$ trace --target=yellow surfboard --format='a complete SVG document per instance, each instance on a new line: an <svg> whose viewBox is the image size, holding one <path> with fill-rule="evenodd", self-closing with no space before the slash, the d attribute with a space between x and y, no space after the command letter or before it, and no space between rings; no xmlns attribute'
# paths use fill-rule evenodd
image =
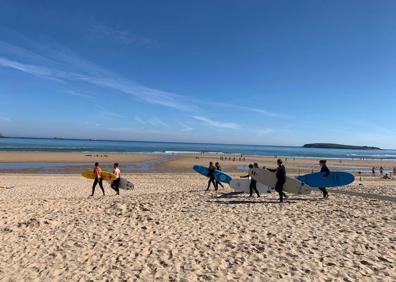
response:
<svg viewBox="0 0 396 282"><path fill-rule="evenodd" d="M101 174L102 180L109 181L115 180L117 178L115 174L109 172L103 171ZM95 179L96 176L94 172L92 171L84 171L80 173L82 174L81 175L86 178L91 179Z"/></svg>

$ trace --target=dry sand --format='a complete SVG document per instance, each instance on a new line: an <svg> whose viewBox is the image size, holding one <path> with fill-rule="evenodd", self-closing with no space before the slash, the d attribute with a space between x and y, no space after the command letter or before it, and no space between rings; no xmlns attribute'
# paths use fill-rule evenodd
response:
<svg viewBox="0 0 396 282"><path fill-rule="evenodd" d="M146 173L129 176L137 186L135 191L123 191L119 198L106 186L107 195L103 198L98 190L94 198L88 198L91 182L77 175L0 175L0 185L17 185L12 189L0 189L1 220L0 225L0 281L38 280L45 281L131 280L222 281L226 280L245 281L396 281L396 214L395 209L396 181L363 180L345 188L345 192L358 190L359 196L331 193L329 200L320 200L320 193L316 192L308 196L291 196L286 204L278 204L276 194L266 194L259 198L250 198L245 195L222 197L220 193L203 191L206 186L206 179L196 174L154 174ZM388 200L368 198L366 194L386 195Z"/></svg>

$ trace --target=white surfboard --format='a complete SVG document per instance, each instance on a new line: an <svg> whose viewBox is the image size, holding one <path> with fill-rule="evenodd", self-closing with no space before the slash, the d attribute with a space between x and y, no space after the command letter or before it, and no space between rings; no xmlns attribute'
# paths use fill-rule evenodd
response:
<svg viewBox="0 0 396 282"><path fill-rule="evenodd" d="M121 177L120 180L119 189L130 190L134 189L134 184L130 181L125 178ZM112 181L108 181L108 182L111 186Z"/></svg>
<svg viewBox="0 0 396 282"><path fill-rule="evenodd" d="M130 190L134 189L134 184L126 179L126 178L121 177L120 179L120 183L119 188L122 189L126 190Z"/></svg>
<svg viewBox="0 0 396 282"><path fill-rule="evenodd" d="M230 182L230 186L234 191L235 192L250 193L250 188L249 188L251 180L249 179L234 179ZM257 183L256 187L260 194L264 193L268 193L271 192L271 188L261 183Z"/></svg>
<svg viewBox="0 0 396 282"><path fill-rule="evenodd" d="M252 172L252 176L256 181L268 186L272 187L274 188L277 181L276 174L275 172L272 172L266 169L254 168L253 168ZM312 189L311 187L296 179L291 177L286 177L286 181L283 188L283 191L296 194L308 194L310 193Z"/></svg>

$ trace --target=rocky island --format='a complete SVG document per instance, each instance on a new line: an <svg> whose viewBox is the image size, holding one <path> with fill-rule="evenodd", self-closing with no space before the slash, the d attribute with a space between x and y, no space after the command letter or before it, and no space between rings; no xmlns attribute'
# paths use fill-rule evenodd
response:
<svg viewBox="0 0 396 282"><path fill-rule="evenodd" d="M306 144L302 146L305 148L316 148L335 149L343 149L362 150L382 150L381 148L372 146L363 146L345 145L341 144L325 143L312 143L310 144Z"/></svg>

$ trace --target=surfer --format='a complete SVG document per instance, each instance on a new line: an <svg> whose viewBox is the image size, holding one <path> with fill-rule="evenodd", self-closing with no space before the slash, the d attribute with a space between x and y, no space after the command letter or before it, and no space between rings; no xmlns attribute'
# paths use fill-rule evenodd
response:
<svg viewBox="0 0 396 282"><path fill-rule="evenodd" d="M319 163L321 167L320 173L324 173L324 178L327 178L329 176L330 172L330 171L326 164L326 160L320 160ZM323 194L323 198L328 198L328 192L326 188L327 187L319 187L319 190L321 190Z"/></svg>
<svg viewBox="0 0 396 282"><path fill-rule="evenodd" d="M249 164L249 171L248 175L244 176L241 176L241 178L250 178L251 181L249 186L250 192L250 197L252 197L254 192L256 193L259 198L260 196L260 195L257 189L257 184L256 180L255 180L251 177L252 175L252 171L254 167L257 168L258 168L258 164L257 163L253 164L255 165Z"/></svg>
<svg viewBox="0 0 396 282"><path fill-rule="evenodd" d="M215 164L216 170L221 171L221 167L219 163L220 162L216 162ZM216 184L218 188L219 186L219 185L223 188L224 188L223 184L219 181L216 179Z"/></svg>
<svg viewBox="0 0 396 282"><path fill-rule="evenodd" d="M111 183L111 188L116 191L117 195L119 195L119 188L120 182L121 172L119 168L119 163L115 162L117 163L114 163L113 171L114 172L112 173L116 175L116 179Z"/></svg>
<svg viewBox="0 0 396 282"><path fill-rule="evenodd" d="M283 191L283 187L286 181L286 169L281 159L278 159L277 161L278 167L275 169L269 169L268 167L268 170L276 173L277 183L276 181L275 188L275 192L276 190L279 194L280 201L282 204L287 197L285 193Z"/></svg>
<svg viewBox="0 0 396 282"><path fill-rule="evenodd" d="M213 162L210 162L209 165L208 170L208 174L207 176L209 177L208 186L206 190L207 191L209 190L211 183L214 186L216 191L218 190L218 187L216 183L217 182L216 179L215 174L216 168L213 164Z"/></svg>
<svg viewBox="0 0 396 282"><path fill-rule="evenodd" d="M89 196L94 196L95 188L98 183L102 191L104 197L105 195L105 194L103 186L101 174L102 174L102 170L99 166L99 163L97 162L95 162L95 166L93 171L95 175L95 179L92 188L92 194Z"/></svg>

